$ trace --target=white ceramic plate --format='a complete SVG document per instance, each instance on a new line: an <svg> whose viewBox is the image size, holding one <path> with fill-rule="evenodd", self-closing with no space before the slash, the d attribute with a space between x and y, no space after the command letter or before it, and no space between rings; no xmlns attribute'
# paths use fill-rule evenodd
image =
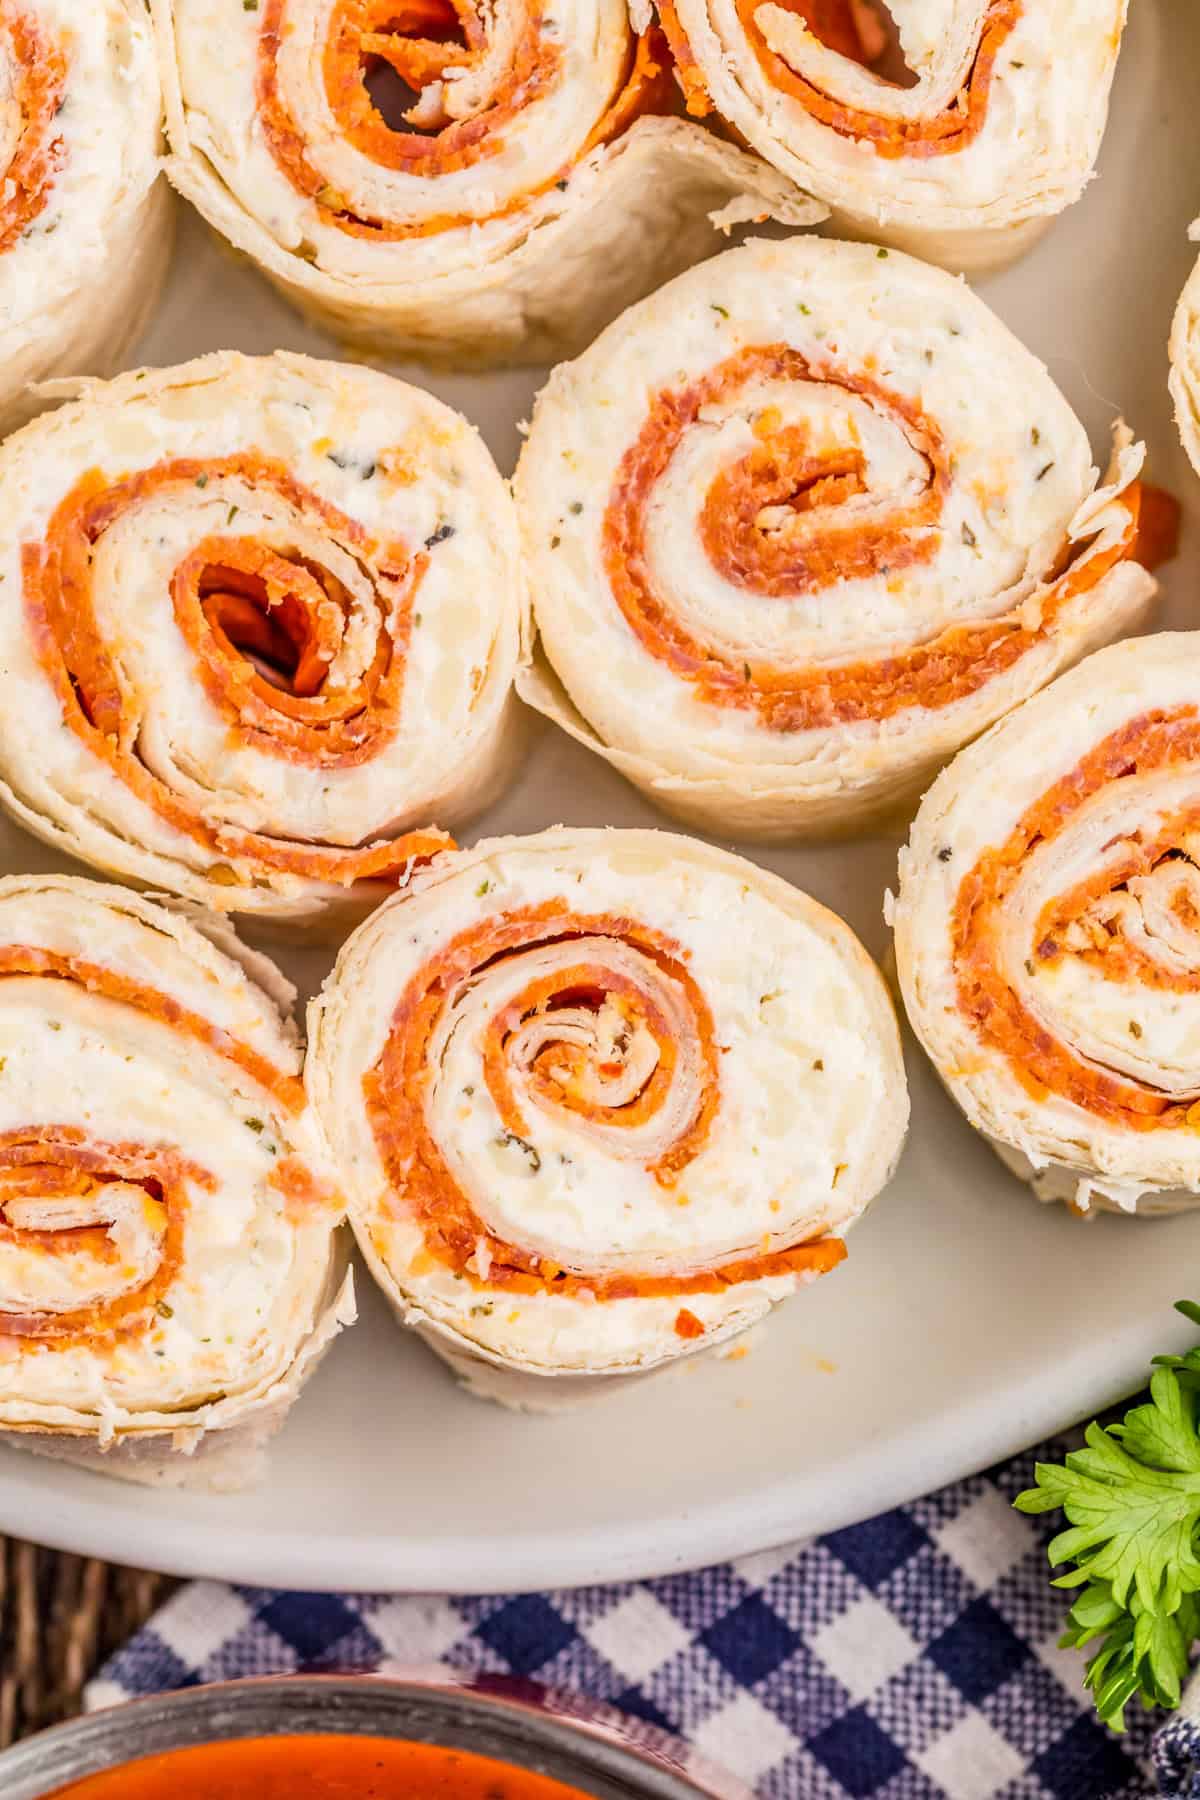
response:
<svg viewBox="0 0 1200 1800"><path fill-rule="evenodd" d="M1109 1217L1084 1225L1060 1209L1040 1208L973 1136L909 1043L914 1125L898 1178L851 1237L849 1264L779 1311L741 1361L698 1360L577 1413L553 1419L515 1416L466 1397L432 1355L398 1331L364 1275L361 1323L339 1340L274 1446L267 1485L237 1497L152 1492L12 1452L0 1453L0 1528L53 1545L171 1571L306 1588L498 1592L659 1574L764 1549L859 1519L995 1460L1088 1413L1141 1383L1151 1354L1187 1339L1170 1302L1200 1289L1200 1214L1160 1223ZM1200 205L1200 131L1195 127L1200 11L1186 0L1135 0L1098 179L1028 260L981 290L1011 327L1042 357L1090 429L1099 462L1118 409L1151 445L1153 478L1175 490L1188 509L1183 554L1165 572L1164 626L1200 626L1200 485L1185 462L1169 412L1165 345L1172 309L1194 256L1185 229ZM164 364L214 348L335 350L186 219L167 297L137 359ZM514 788L477 831L532 831L553 823L639 825L663 821L604 764L547 727ZM879 956L888 949L880 904L894 869L895 841L877 839L848 848L771 854L760 859L843 914ZM537 374L434 378L406 369L481 424L503 469L511 469ZM0 861L10 871L53 867L52 855L11 826L2 827ZM327 957L279 954L303 988L320 982Z"/></svg>

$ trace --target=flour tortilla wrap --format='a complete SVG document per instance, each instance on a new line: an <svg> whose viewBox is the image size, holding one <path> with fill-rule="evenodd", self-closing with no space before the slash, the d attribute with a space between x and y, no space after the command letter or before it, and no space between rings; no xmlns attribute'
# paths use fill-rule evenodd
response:
<svg viewBox="0 0 1200 1800"><path fill-rule="evenodd" d="M151 314L166 266L172 237L169 189L160 177L161 99L151 26L140 0L4 0L0 7L0 328L4 356L0 374L0 431L10 430L45 404L27 385L59 374L104 372L115 365Z"/></svg>
<svg viewBox="0 0 1200 1800"><path fill-rule="evenodd" d="M780 243L754 242L705 263L621 316L579 360L556 369L540 397L514 482L543 656L522 678L523 695L610 761L667 811L706 831L765 841L856 830L915 798L947 756L1082 654L1134 627L1146 614L1156 583L1136 561L1142 449L1122 430L1102 485L1082 426L1043 368L963 283L897 253L808 237Z"/></svg>
<svg viewBox="0 0 1200 1800"><path fill-rule="evenodd" d="M653 831L555 829L527 838L499 838L439 860L355 932L310 1013L306 1079L365 1259L402 1320L415 1326L479 1393L537 1411L567 1406L624 1378L728 1340L844 1256L842 1236L887 1181L901 1149L909 1106L895 1020L879 974L846 924L777 877L705 844Z"/></svg>
<svg viewBox="0 0 1200 1800"><path fill-rule="evenodd" d="M131 892L76 878L25 876L0 879L0 1438L127 1478L176 1485L235 1485L257 1474L259 1445L281 1421L320 1352L353 1313L353 1293L337 1231L342 1209L312 1140L304 1104L299 1040L287 1014L294 994L269 962L241 947L228 928L197 912L195 922Z"/></svg>
<svg viewBox="0 0 1200 1800"><path fill-rule="evenodd" d="M832 205L836 227L975 275L1006 265L1031 247L1051 219L1078 198L1094 172L1128 0L889 0L804 0L788 7L773 0L657 0L691 113L718 116L784 175Z"/></svg>
<svg viewBox="0 0 1200 1800"><path fill-rule="evenodd" d="M770 216L795 225L811 223L828 212L755 158L665 110L676 102L662 34L633 35L623 0L496 0L419 0L399 9L389 0L265 0L249 11L220 0L153 0L164 79L172 181L213 226L320 325L370 351L406 353L455 365L547 360L577 350L629 301L716 247L714 225ZM381 75L411 100L402 117L378 90Z"/></svg>
<svg viewBox="0 0 1200 1800"><path fill-rule="evenodd" d="M1170 340L1170 390L1175 406L1176 417L1184 446L1194 468L1200 475L1200 262L1198 262L1182 293L1174 318ZM1200 220L1191 229L1192 238L1200 237Z"/></svg>
<svg viewBox="0 0 1200 1800"><path fill-rule="evenodd" d="M56 846L119 876L273 922L361 916L420 860L448 844L444 829L489 804L513 765L520 709L513 692L525 611L514 513L507 489L473 427L430 395L372 371L280 353L259 360L229 353L81 387L78 399L25 428L0 451L0 795L21 823Z"/></svg>
<svg viewBox="0 0 1200 1800"><path fill-rule="evenodd" d="M970 1120L1044 1199L1064 1198L1078 1208L1157 1212L1195 1204L1200 1189L1200 823L1194 796L1200 752L1200 633L1167 633L1101 650L1013 713L946 768L923 801L902 859L894 916L899 977L911 1022L951 1093Z"/></svg>

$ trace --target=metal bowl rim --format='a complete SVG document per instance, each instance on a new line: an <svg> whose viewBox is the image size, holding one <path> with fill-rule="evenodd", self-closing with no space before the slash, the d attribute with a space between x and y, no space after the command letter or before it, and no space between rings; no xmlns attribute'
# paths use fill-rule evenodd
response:
<svg viewBox="0 0 1200 1800"><path fill-rule="evenodd" d="M451 1733L473 1723L479 1728L478 1753L512 1757L523 1749L538 1759L531 1765L563 1782L600 1781L602 1799L628 1795L630 1800L746 1800L749 1790L708 1764L665 1731L583 1697L509 1678L475 1674L461 1677L446 1669L388 1668L377 1671L272 1674L198 1685L135 1698L52 1726L0 1752L0 1789L8 1800L49 1800L62 1786L129 1761L129 1728L158 1726L158 1740L138 1748L138 1755L212 1741L203 1725L224 1722L219 1738L292 1735L308 1731L337 1735L330 1722L339 1707L379 1700L385 1709L372 1729L384 1736L416 1736L404 1728L405 1711L427 1718L425 1741L440 1741L439 1722ZM314 1704L314 1718L306 1724L302 1716L306 1699ZM273 1695L282 1703L273 1728L270 1701ZM323 1699L331 1710L320 1717L318 1703ZM230 1729L241 1718L246 1730ZM188 1723L201 1729L187 1735Z"/></svg>

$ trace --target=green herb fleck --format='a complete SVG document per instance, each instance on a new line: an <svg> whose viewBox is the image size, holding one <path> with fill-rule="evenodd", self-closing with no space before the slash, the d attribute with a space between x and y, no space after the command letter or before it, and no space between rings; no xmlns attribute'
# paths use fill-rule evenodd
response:
<svg viewBox="0 0 1200 1800"><path fill-rule="evenodd" d="M174 1315L174 1309L166 1302L162 1300L158 1300L155 1304L155 1310L159 1316L165 1319L171 1319Z"/></svg>
<svg viewBox="0 0 1200 1800"><path fill-rule="evenodd" d="M203 489L208 485L209 477L207 473L203 473L195 479L195 486L199 489Z"/></svg>
<svg viewBox="0 0 1200 1800"><path fill-rule="evenodd" d="M251 1117L243 1121L247 1128L257 1134L261 1134L265 1128L263 1120L255 1117Z"/></svg>
<svg viewBox="0 0 1200 1800"><path fill-rule="evenodd" d="M529 1162L532 1173L537 1173L541 1167L541 1157L535 1146L515 1133L504 1131L499 1134L495 1142L501 1147L515 1146L523 1152Z"/></svg>

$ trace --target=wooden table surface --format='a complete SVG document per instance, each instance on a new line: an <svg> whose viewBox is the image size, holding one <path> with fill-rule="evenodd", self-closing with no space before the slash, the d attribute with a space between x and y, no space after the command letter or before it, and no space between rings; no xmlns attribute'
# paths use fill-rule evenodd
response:
<svg viewBox="0 0 1200 1800"><path fill-rule="evenodd" d="M80 1711L82 1687L102 1662L140 1625L174 1585L170 1578L41 1548L0 1535L0 1747Z"/></svg>

